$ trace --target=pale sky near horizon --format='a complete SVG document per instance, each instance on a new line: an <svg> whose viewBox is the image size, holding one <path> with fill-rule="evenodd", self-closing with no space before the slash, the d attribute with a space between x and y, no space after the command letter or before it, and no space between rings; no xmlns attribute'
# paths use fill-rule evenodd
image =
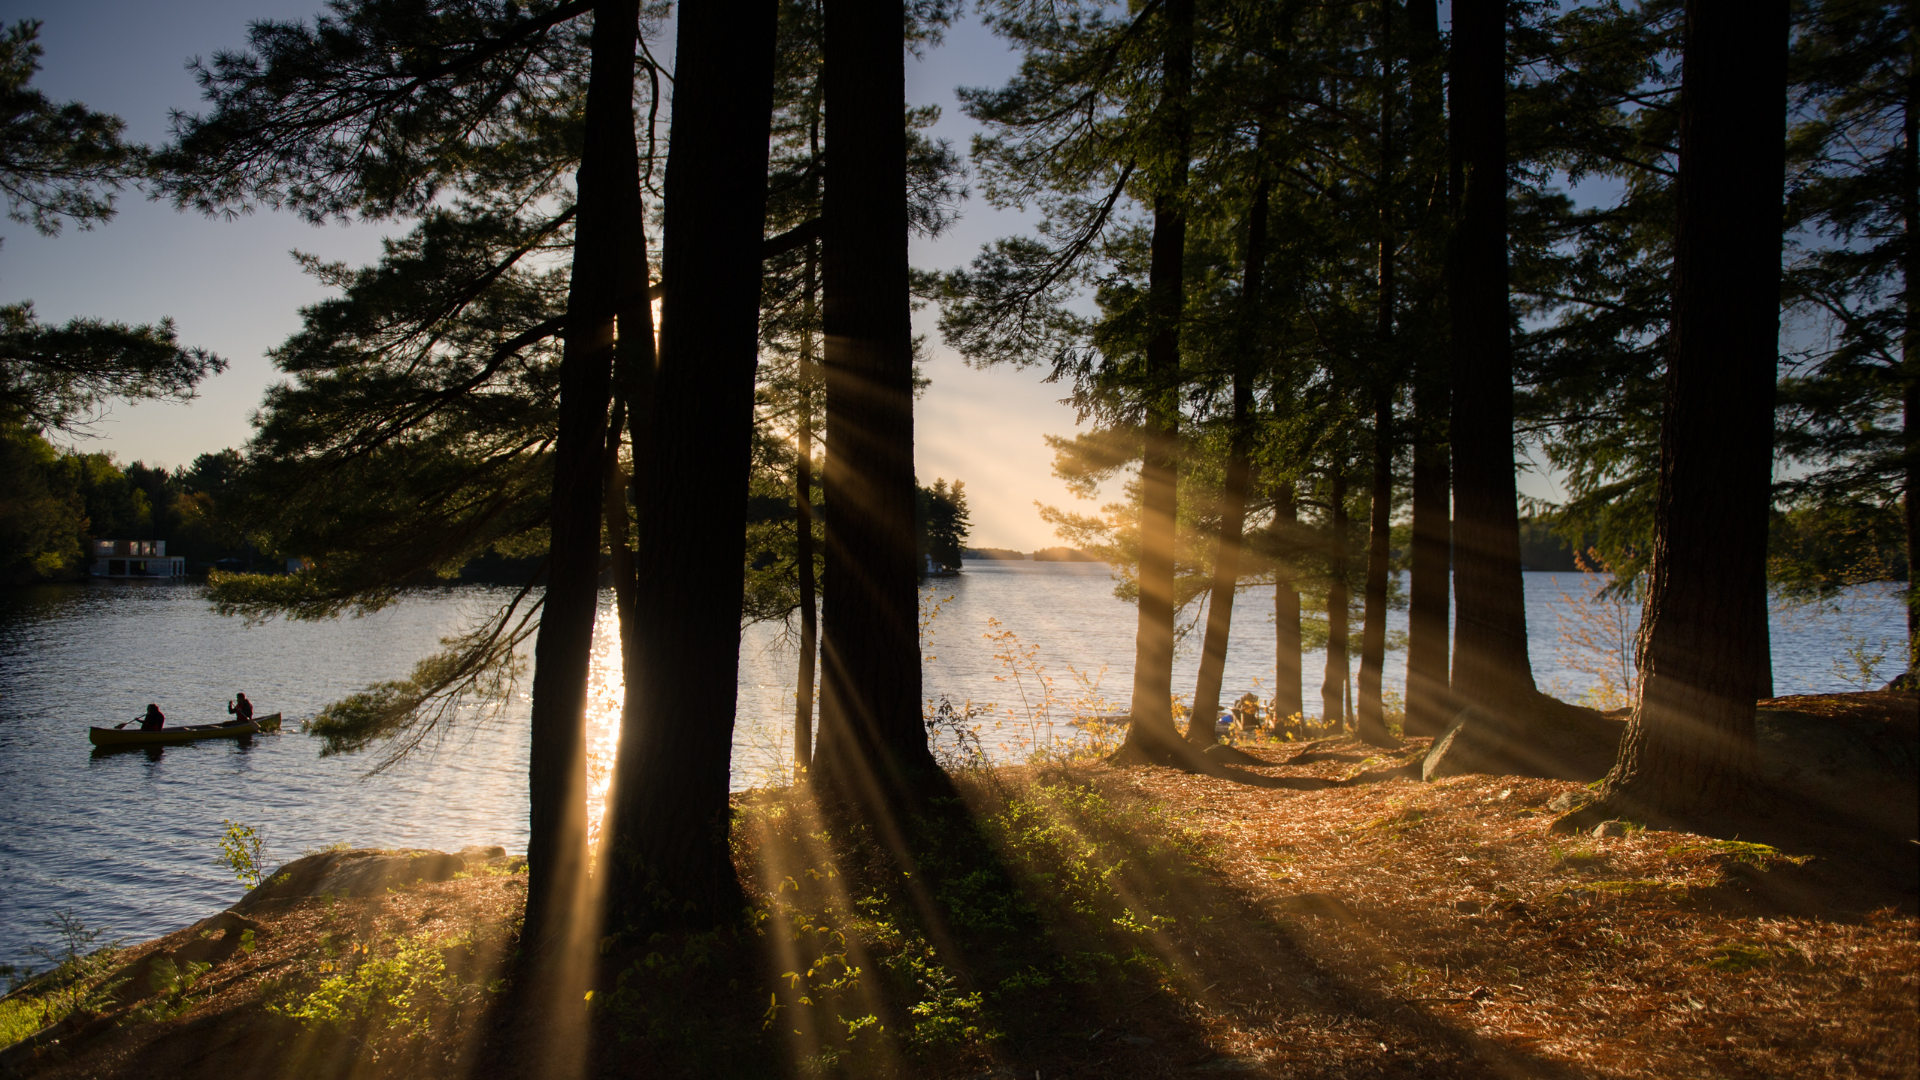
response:
<svg viewBox="0 0 1920 1080"><path fill-rule="evenodd" d="M174 317L183 343L210 348L232 362L190 405L118 405L82 446L169 467L247 440L250 415L277 374L264 353L299 327L298 309L327 295L288 258L293 248L360 266L377 258L381 236L404 232L404 223L310 226L289 215L263 212L226 222L181 213L127 190L116 219L91 231L67 230L51 239L11 221L0 224L0 302L31 300L47 323L82 315L134 323ZM190 58L242 46L249 20L311 18L322 0L196 0L191 4L128 0L0 0L0 20L41 19L44 67L33 84L57 101L75 100L126 119L131 140L163 142L169 109L199 110L199 92L185 66ZM976 545L1032 549L1058 543L1036 513L1035 500L1067 506L1076 502L1052 473L1044 436L1073 432L1074 412L1059 402L1068 388L1045 383L1042 370L973 370L940 343L930 309L916 315L916 330L928 334L930 388L916 407L916 464L923 483L939 477L966 480ZM975 126L957 109L956 86L998 85L1017 69L1017 59L969 13L948 31L945 44L908 63L908 101L941 105L945 111L933 134L950 139L963 155ZM961 221L945 237L913 244L914 265L937 270L964 265L987 241L1021 231L1021 216L996 212L977 196L963 204ZM1540 487L1540 478L1523 476L1523 487Z"/></svg>

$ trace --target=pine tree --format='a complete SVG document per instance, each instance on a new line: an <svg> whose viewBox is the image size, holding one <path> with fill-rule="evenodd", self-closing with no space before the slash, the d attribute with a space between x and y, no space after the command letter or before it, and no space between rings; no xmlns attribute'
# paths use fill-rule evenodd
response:
<svg viewBox="0 0 1920 1080"><path fill-rule="evenodd" d="M745 22L712 5L681 8L677 26L675 134L667 164L660 356L649 393L652 411L636 416L636 456L649 476L636 498L640 578L633 620L640 646L622 721L622 744L612 804L608 894L615 926L639 928L663 925L714 926L737 917L744 899L729 849L729 774L734 718L750 457L753 441L755 380L777 9L770 3Z"/></svg>
<svg viewBox="0 0 1920 1080"><path fill-rule="evenodd" d="M1533 694L1518 547L1518 517L1513 448L1513 383L1509 337L1507 225L1506 4L1503 0L1460 0L1453 9L1450 103L1451 142L1462 178L1459 214L1450 255L1449 298L1453 323L1453 400L1451 428L1456 526L1454 583L1457 591L1453 694L1500 715L1522 706Z"/></svg>
<svg viewBox="0 0 1920 1080"><path fill-rule="evenodd" d="M1826 0L1809 10L1795 41L1793 94L1799 119L1789 136L1790 159L1797 175L1789 205L1789 228L1807 229L1824 242L1809 244L1787 273L1788 302L1829 329L1831 345L1795 359L1801 370L1782 382L1781 452L1807 466L1781 493L1809 513L1849 504L1870 515L1901 500L1907 574L1909 674L1920 661L1920 593L1911 571L1920 555L1920 316L1920 95L1920 23L1912 5ZM1822 597L1845 585L1892 577L1890 560L1853 561L1839 574L1818 568L1825 559L1802 560L1791 549L1777 553L1776 567L1796 594Z"/></svg>
<svg viewBox="0 0 1920 1080"><path fill-rule="evenodd" d="M814 774L830 788L867 806L910 804L926 796L929 779L943 775L931 756L922 724L913 515L913 357L909 317L907 141L899 110L904 94L904 45L900 9L874 0L834 0L825 7L823 71L826 145L834 163L824 191L822 280L827 434L831 444L825 480L833 515L826 536L822 653L823 689Z"/></svg>
<svg viewBox="0 0 1920 1080"><path fill-rule="evenodd" d="M1601 808L1626 808L1664 818L1738 807L1749 798L1755 776L1754 689L1766 644L1763 597L1778 331L1789 16L1786 0L1757 5L1720 0L1688 0L1680 116L1672 346L1662 427L1660 480L1640 659L1640 691L1618 761L1602 793Z"/></svg>
<svg viewBox="0 0 1920 1080"><path fill-rule="evenodd" d="M190 400L199 382L226 369L226 361L204 349L180 347L171 319L139 326L78 317L57 328L39 323L30 301L0 306L0 425L71 431L85 429L114 400ZM58 235L67 222L87 230L114 217L116 191L144 174L147 149L122 142L123 120L76 103L56 104L28 85L40 69L39 21L23 20L0 33L0 196L5 198L8 217L48 236Z"/></svg>

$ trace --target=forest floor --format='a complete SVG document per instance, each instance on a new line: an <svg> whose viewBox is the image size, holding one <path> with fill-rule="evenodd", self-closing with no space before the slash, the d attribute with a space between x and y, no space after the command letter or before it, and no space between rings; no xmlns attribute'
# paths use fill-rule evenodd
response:
<svg viewBox="0 0 1920 1080"><path fill-rule="evenodd" d="M1338 739L1247 748L1270 764L1245 770L1295 787L1089 761L965 772L958 779L962 804L941 820L901 826L909 856L788 789L739 797L735 852L756 911L743 927L710 934L607 940L589 1008L591 1076L1155 1077L1231 1072L1249 1076L1914 1077L1920 1061L1920 844L1757 812L1742 836L1624 828L1622 836L1551 836L1547 826L1584 788L1571 782L1471 775L1426 784L1388 771L1420 759L1424 739L1390 752ZM558 1075L510 1049L503 980L527 877L494 865L466 877L358 899L309 898L254 912L246 947L189 979L156 979L140 1002L96 996L57 1041L0 1057L0 1072L39 1077L407 1077ZM1845 707L1887 707L1892 724L1920 712L1911 694L1858 696ZM179 934L119 953L116 967L191 943Z"/></svg>

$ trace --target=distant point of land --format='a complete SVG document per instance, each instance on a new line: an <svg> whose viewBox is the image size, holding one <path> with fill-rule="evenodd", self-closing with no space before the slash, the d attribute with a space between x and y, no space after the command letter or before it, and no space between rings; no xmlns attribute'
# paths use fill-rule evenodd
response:
<svg viewBox="0 0 1920 1080"><path fill-rule="evenodd" d="M1038 550L1030 554L1016 550L990 547L976 548L964 548L963 558L970 560L1050 561L1063 562L1103 562L1097 556L1081 550L1067 547L1055 547Z"/></svg>
<svg viewBox="0 0 1920 1080"><path fill-rule="evenodd" d="M1032 556L1034 561L1087 562L1097 562L1104 561L1091 554L1077 549L1065 547L1054 547L1035 551Z"/></svg>

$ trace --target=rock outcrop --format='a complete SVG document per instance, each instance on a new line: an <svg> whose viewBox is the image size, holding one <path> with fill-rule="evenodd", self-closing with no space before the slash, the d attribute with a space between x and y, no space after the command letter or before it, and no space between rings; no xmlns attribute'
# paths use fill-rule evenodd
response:
<svg viewBox="0 0 1920 1080"><path fill-rule="evenodd" d="M1614 762L1627 724L1591 710L1539 695L1526 710L1498 716L1475 707L1464 708L1431 747L1421 766L1421 778L1429 781L1449 776L1477 773L1548 778L1588 782L1605 775Z"/></svg>
<svg viewBox="0 0 1920 1080"><path fill-rule="evenodd" d="M1780 798L1817 811L1842 814L1892 831L1913 834L1920 811L1920 694L1885 692L1770 699L1756 710L1757 763L1761 780ZM1463 710L1429 751L1420 773L1425 780L1470 773L1541 777L1590 782L1610 771L1626 728L1625 721L1557 702L1515 720L1499 718L1472 707Z"/></svg>
<svg viewBox="0 0 1920 1080"><path fill-rule="evenodd" d="M1835 695L1804 699L1779 699L1763 704L1756 712L1758 766L1762 779L1779 793L1818 811L1841 814L1910 838L1920 827L1920 694L1882 692L1874 694ZM1885 708L1834 708L1822 706L1849 699L1859 705L1879 705Z"/></svg>
<svg viewBox="0 0 1920 1080"><path fill-rule="evenodd" d="M476 866L512 861L500 847L468 847L458 854L435 851L360 849L326 851L302 857L279 868L232 906L231 912L244 913L272 903L327 896L342 898L376 896L390 890L422 882L444 881Z"/></svg>

